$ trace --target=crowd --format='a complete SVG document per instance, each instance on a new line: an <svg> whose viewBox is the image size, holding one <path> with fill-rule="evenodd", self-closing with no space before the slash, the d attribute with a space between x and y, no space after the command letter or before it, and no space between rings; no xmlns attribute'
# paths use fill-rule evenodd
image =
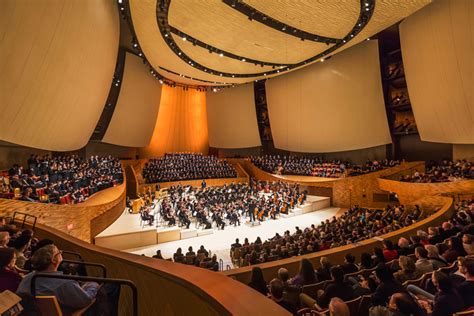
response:
<svg viewBox="0 0 474 316"><path fill-rule="evenodd" d="M409 214L405 214L403 205L395 207L389 206L384 210L372 210L355 206L339 217L334 217L323 222L319 225L313 225L302 230L297 226L294 235L287 231L280 235L277 233L274 237L263 243L259 238L253 243L250 244L246 238L244 244L240 244L238 240L231 247L231 255L233 261L242 260L242 265L250 265L287 258L298 255L306 254L320 251L353 243L373 237L379 236L412 224L421 219L422 215L421 209L417 208Z"/></svg>
<svg viewBox="0 0 474 316"><path fill-rule="evenodd" d="M20 200L34 202L38 201L50 203L80 203L96 192L116 185L122 183L123 179L121 164L119 160L110 156L105 157L93 156L86 160L75 155L54 157L32 155L28 160L26 170L23 166L15 165L8 170L8 174L1 177L1 181L2 185L0 193L4 198L19 198Z"/></svg>
<svg viewBox="0 0 474 316"><path fill-rule="evenodd" d="M226 161L218 159L214 156L208 156L198 153L166 153L164 156L156 159L150 159L145 165L142 172L143 177L147 183L151 183L175 181L199 179L220 178L233 178L237 177L237 173L234 167Z"/></svg>
<svg viewBox="0 0 474 316"><path fill-rule="evenodd" d="M397 160L390 160L386 159L380 160L367 160L364 165L359 165L351 164L346 161L337 160L329 161L323 161L321 158L309 157L269 155L263 156L253 156L250 158L252 163L259 168L269 173L281 175L298 175L335 178L343 177L347 173L348 176L355 176L369 173L392 167L401 163Z"/></svg>
<svg viewBox="0 0 474 316"><path fill-rule="evenodd" d="M409 182L420 183L429 183L446 182L464 180L474 179L474 164L466 160L451 161L447 160L443 160L441 164L439 164L434 162L426 166L426 172L422 173L417 171L410 175L402 176L399 181Z"/></svg>
<svg viewBox="0 0 474 316"><path fill-rule="evenodd" d="M270 182L251 179L249 184L235 183L218 187L207 187L195 188L191 186L173 186L168 189L168 194L158 202L158 208L161 218L170 226L177 224L188 228L193 220L198 226L208 230L215 223L218 228L224 229L226 225L240 225L242 218L248 218L253 221L262 221L267 218L276 219L281 213L286 214L292 209L305 202L307 193L300 190L299 184L292 184L281 182Z"/></svg>
<svg viewBox="0 0 474 316"><path fill-rule="evenodd" d="M256 166L263 170L274 174L285 175L297 175L312 176L334 178L338 178L342 176L348 166L348 163L337 160L327 162L322 160L321 158L311 157L285 156L275 155L267 155L263 156L254 156L250 157L252 163Z"/></svg>
<svg viewBox="0 0 474 316"><path fill-rule="evenodd" d="M394 160L390 160L386 159L380 160L372 160L368 159L364 165L354 165L348 174L348 176L354 176L366 174L382 170L384 169L393 167L400 164L400 163L404 161Z"/></svg>
<svg viewBox="0 0 474 316"><path fill-rule="evenodd" d="M373 315L421 316L428 315L437 316L452 315L457 312L474 309L474 201L470 200L456 206L456 211L453 217L439 226L430 227L425 231L420 230L408 239L401 237L395 245L388 240L383 240L383 248L374 248L373 253L362 253L358 264L352 253L346 253L343 265L333 265L327 257L321 257L319 266L316 270L308 259L301 259L299 272L291 278L286 268L279 268L277 277L267 283L260 268L254 266L249 286L267 296L294 314L301 307L322 310L328 308L332 315L350 316L348 301L366 298L366 305L357 303L358 313ZM313 285L314 290L309 290L302 294L302 286ZM286 238L300 239L304 232ZM366 307L366 312L361 311Z"/></svg>
<svg viewBox="0 0 474 316"><path fill-rule="evenodd" d="M33 303L31 291L31 280L36 273L47 273L51 275L78 275L87 276L84 265L63 262L63 253L51 239L39 239L35 237L33 231L26 229L19 229L14 225L7 224L5 217L0 219L0 293L7 290L17 294L22 299L21 304L23 311L22 315L39 315ZM120 290L118 285L106 283L86 282L81 283L68 279L44 278L36 278L36 295L45 296L55 296L63 313L69 314L73 311L89 306L88 315L117 315Z"/></svg>

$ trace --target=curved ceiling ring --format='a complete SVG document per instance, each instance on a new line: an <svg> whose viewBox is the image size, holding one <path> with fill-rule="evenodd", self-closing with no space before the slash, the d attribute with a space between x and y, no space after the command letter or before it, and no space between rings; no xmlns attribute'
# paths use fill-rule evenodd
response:
<svg viewBox="0 0 474 316"><path fill-rule="evenodd" d="M124 0L122 6L119 6L122 17L126 22L132 35L138 45L133 47L135 51L130 53L132 53L143 59L143 63L150 67L150 72L157 80L161 80L168 85L173 86L190 86L190 85L178 83L160 74L151 64L141 50L138 38L134 28L133 23L130 12L130 5L128 0ZM200 82L212 84L218 84L223 87L227 87L232 85L231 83L219 82L206 80L188 76L180 74L162 67L158 67L159 69L169 73ZM208 86L197 86L196 84L196 88L205 88Z"/></svg>
<svg viewBox="0 0 474 316"><path fill-rule="evenodd" d="M276 30L298 38L312 41L317 42L329 44L335 44L342 40L310 33L299 29L290 25L286 24L271 17L258 10L247 4L242 1L234 0L222 0L222 2L245 15L249 17L249 19L257 21L267 26Z"/></svg>
<svg viewBox="0 0 474 316"><path fill-rule="evenodd" d="M335 44L326 50L312 57L298 63L289 65L282 69L277 69L270 71L258 73L245 74L227 73L206 67L200 64L185 54L185 52L181 50L171 35L171 28L168 22L168 17L171 0L158 0L156 6L156 17L158 28L165 42L169 47L178 57L191 66L204 72L222 77L241 78L250 78L270 75L293 69L322 58L345 45L355 37L359 32L363 30L370 20L373 14L375 7L375 0L360 0L360 13L357 21L349 33Z"/></svg>
<svg viewBox="0 0 474 316"><path fill-rule="evenodd" d="M201 41L189 35L170 25L170 32L182 38L185 38L193 44L203 48L209 50L210 53L222 54L226 57L235 59L239 61L259 65L278 67L285 67L292 64L286 64L267 62L259 60L252 59L247 57L236 55L232 53L222 50L211 45Z"/></svg>

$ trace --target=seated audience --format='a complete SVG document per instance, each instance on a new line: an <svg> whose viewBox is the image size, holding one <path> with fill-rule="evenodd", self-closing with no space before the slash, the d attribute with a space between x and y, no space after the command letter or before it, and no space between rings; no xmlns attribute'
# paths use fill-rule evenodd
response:
<svg viewBox="0 0 474 316"><path fill-rule="evenodd" d="M3 247L5 248L0 248L0 292L7 290L12 292L16 292L19 285L22 279L20 275L15 271L15 251L13 248L9 248Z"/></svg>
<svg viewBox="0 0 474 316"><path fill-rule="evenodd" d="M269 284L269 295L272 300L279 305L284 308L291 313L294 314L297 312L297 307L293 304L284 298L284 293L285 287L284 282L278 279L273 279Z"/></svg>
<svg viewBox="0 0 474 316"><path fill-rule="evenodd" d="M110 156L105 157L93 156L86 160L81 158L76 155L53 157L32 155L28 161L28 169L24 170L22 166L16 165L9 169L9 175L11 187L10 198L14 197L15 189L19 190L20 200L31 202L37 202L69 204L74 204L81 203L93 194L99 191L116 185L122 183L123 177L121 164L119 160Z"/></svg>
<svg viewBox="0 0 474 316"><path fill-rule="evenodd" d="M309 260L307 259L302 259L300 262L300 266L298 274L293 278L290 280L290 284L298 286L302 286L316 283L318 282L313 266Z"/></svg>
<svg viewBox="0 0 474 316"><path fill-rule="evenodd" d="M251 280L249 284L248 282L248 285L257 291L266 296L268 292L267 283L264 279L262 270L258 267L253 267L251 275Z"/></svg>
<svg viewBox="0 0 474 316"><path fill-rule="evenodd" d="M421 247L417 247L415 250L415 255L417 259L417 260L415 264L416 266L416 270L421 274L423 274L431 272L434 270L433 264L431 262L428 258L428 252L425 248Z"/></svg>
<svg viewBox="0 0 474 316"><path fill-rule="evenodd" d="M441 164L433 162L429 165L427 165L425 173L417 171L410 175L402 176L400 180L405 182L426 183L449 182L464 180L474 179L474 164L466 160L462 160L454 161L443 160Z"/></svg>
<svg viewBox="0 0 474 316"><path fill-rule="evenodd" d="M462 273L465 279L462 283L458 285L457 290L463 300L464 304L464 309L468 309L474 306L474 258L467 258L461 261L459 268L460 273Z"/></svg>
<svg viewBox="0 0 474 316"><path fill-rule="evenodd" d="M251 157L251 162L256 166L263 170L274 174L293 175L299 175L323 177L334 178L339 178L344 174L347 163L336 160L329 162L324 162L321 158L289 156L269 155L261 156Z"/></svg>
<svg viewBox="0 0 474 316"><path fill-rule="evenodd" d="M385 306L389 302L389 298L395 293L405 292L405 290L401 283L394 279L393 275L389 268L384 265L385 264L380 264L375 271L376 281L378 284L376 289L372 297L372 304L375 306L380 305Z"/></svg>
<svg viewBox="0 0 474 316"><path fill-rule="evenodd" d="M72 280L45 278L40 278L36 280L36 295L55 295L61 307L68 310L73 310L82 308L91 304L93 300L96 296L99 289L99 284L92 282L88 282L81 286L78 282ZM35 271L30 273L24 277L19 286L17 292L20 296L25 297L31 296L31 288L30 283L32 278L37 272L55 274L62 274L57 270L62 260L62 255L60 250L54 245L47 245L37 250L33 256L32 261Z"/></svg>
<svg viewBox="0 0 474 316"><path fill-rule="evenodd" d="M237 177L237 173L234 167L226 161L218 159L214 156L206 156L200 153L166 153L164 156L156 159L150 159L145 165L142 172L143 177L147 183L167 182L174 181L199 179L222 178L233 178Z"/></svg>
<svg viewBox="0 0 474 316"><path fill-rule="evenodd" d="M403 283L408 280L418 279L421 275L419 271L417 271L416 266L413 260L410 258L406 256L400 256L399 261L400 270L394 273L394 277L398 282Z"/></svg>

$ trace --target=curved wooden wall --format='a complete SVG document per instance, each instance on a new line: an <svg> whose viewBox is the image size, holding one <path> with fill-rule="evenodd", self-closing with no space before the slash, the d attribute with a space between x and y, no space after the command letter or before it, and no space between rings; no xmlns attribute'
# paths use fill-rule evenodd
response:
<svg viewBox="0 0 474 316"><path fill-rule="evenodd" d="M271 174L260 169L254 165L247 159L229 159L229 161L235 161L241 164L250 176L260 180L277 181L297 182L304 186L315 188L332 188L332 205L339 207L349 207L352 205L358 205L368 207L381 207L386 206L387 202L375 202L373 196L377 193L386 194L389 193L380 189L377 179L378 178L400 173L406 170L411 170L417 167L424 166L424 162L412 162L406 163L390 168L364 175L335 179L331 179L324 181L317 177L300 177L296 178L291 176L279 176ZM308 178L308 180L303 179Z"/></svg>
<svg viewBox="0 0 474 316"><path fill-rule="evenodd" d="M268 281L277 276L278 269L282 267L288 269L290 275L297 275L301 259L306 258L310 260L314 267L318 267L320 258L324 256L329 257L332 264L342 264L344 261L344 256L348 253L352 253L359 261L361 252L372 252L374 247L382 247L382 241L372 238L357 243L326 250L311 254L294 257L277 261L265 263L257 265L263 270L264 278ZM449 197L430 196L426 198L433 206L437 206L439 211L433 214L427 218L411 226L380 236L380 238L391 240L395 242L401 237L405 237L416 234L416 231L420 229L427 229L427 227L437 225L450 218L453 213L453 199ZM251 271L254 266L249 266L221 272L223 274L234 278L244 283L250 282Z"/></svg>
<svg viewBox="0 0 474 316"><path fill-rule="evenodd" d="M249 287L219 273L214 272L199 268L122 252L89 244L43 224L38 224L36 232L40 237L53 239L60 249L78 252L83 256L84 260L101 263L107 267L107 272L109 277L128 279L134 282L139 290L138 296L139 306L139 315L265 315L291 315L281 307ZM131 310L130 292L124 291L120 306L120 315L129 315Z"/></svg>
<svg viewBox="0 0 474 316"><path fill-rule="evenodd" d="M43 224L61 231L67 231L70 236L74 237L87 242L92 242L93 238L117 219L123 211L125 207L125 198L126 178L124 175L124 183L115 187L106 189L95 194L83 203L75 205L68 205L48 204L7 199L0 199L0 215L5 216L12 216L15 211L20 211L38 217L38 224ZM69 230L66 229L69 224L73 224L73 228Z"/></svg>
<svg viewBox="0 0 474 316"><path fill-rule="evenodd" d="M455 194L467 194L474 193L474 180L468 180L453 182L431 183L418 183L404 182L381 178L378 180L380 188L384 190L397 193L399 200L401 204L413 204L417 201L428 195Z"/></svg>

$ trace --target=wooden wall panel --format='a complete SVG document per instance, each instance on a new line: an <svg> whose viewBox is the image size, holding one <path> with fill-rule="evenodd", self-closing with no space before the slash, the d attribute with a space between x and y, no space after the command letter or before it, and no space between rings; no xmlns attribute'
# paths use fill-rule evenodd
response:
<svg viewBox="0 0 474 316"><path fill-rule="evenodd" d="M43 0L30 1L26 0L3 0L0 16L0 139L27 146L49 150L62 151L76 150L86 145L95 127L107 98L115 69L119 42L119 19L116 4L108 0L75 0L65 1Z"/></svg>
<svg viewBox="0 0 474 316"><path fill-rule="evenodd" d="M413 202L421 199L426 196L432 195L451 194L461 194L474 193L474 180L467 180L454 182L432 183L417 183L403 182L387 179L378 179L379 185L381 189L392 192L396 192L401 204L415 204Z"/></svg>
<svg viewBox="0 0 474 316"><path fill-rule="evenodd" d="M474 144L474 93L472 88L474 84L474 63L472 57L474 49L474 1L468 0L446 0L434 2L409 17L400 24L400 40L406 77L411 103L420 135L423 141L462 144Z"/></svg>

